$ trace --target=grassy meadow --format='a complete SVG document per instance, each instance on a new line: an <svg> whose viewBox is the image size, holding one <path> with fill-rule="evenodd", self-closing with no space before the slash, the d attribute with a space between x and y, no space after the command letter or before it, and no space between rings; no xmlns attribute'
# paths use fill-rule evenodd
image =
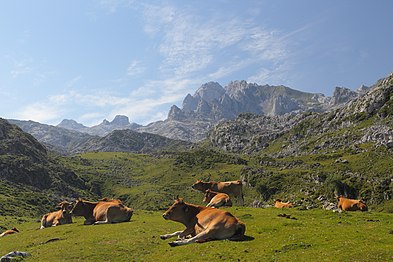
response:
<svg viewBox="0 0 393 262"><path fill-rule="evenodd" d="M116 224L85 226L82 218L75 218L73 224L65 225L39 230L39 222L28 220L17 221L12 218L1 217L0 221L11 226L16 224L21 233L0 238L0 255L16 250L28 252L32 255L23 261L222 261L389 261L393 260L393 214L373 212L349 212L337 213L320 209L308 210L293 209L289 210L282 210L271 208L232 207L227 209L246 224L246 240L235 242L226 240L192 244L173 248L168 245L169 240L160 240L159 235L184 229L183 224L164 220L160 211L150 211L136 210L130 222ZM280 217L284 213L291 218Z"/></svg>

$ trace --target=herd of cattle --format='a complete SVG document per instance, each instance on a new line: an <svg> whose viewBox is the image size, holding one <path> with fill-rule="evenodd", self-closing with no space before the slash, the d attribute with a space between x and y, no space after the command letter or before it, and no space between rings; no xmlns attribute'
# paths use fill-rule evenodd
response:
<svg viewBox="0 0 393 262"><path fill-rule="evenodd" d="M230 213L218 208L224 206L232 206L232 202L231 198L235 198L240 205L244 204L242 185L242 181L212 182L205 182L199 179L191 187L206 194L203 201L208 203L207 206L196 205L185 202L182 198L177 197L174 203L163 215L164 219L182 223L187 228L182 231L178 231L160 236L161 239L166 239L177 236L177 240L169 243L171 246L175 246L218 239L240 240L244 238L246 228L245 224ZM41 218L41 229L49 227L72 223L72 216L84 216L84 225L115 223L130 221L133 214L133 209L125 206L120 200L104 198L96 202L92 202L81 199L76 200L75 204L65 201L59 203L60 210L46 214ZM361 200L348 199L342 196L337 197L339 209L345 211L368 210L367 205ZM283 202L276 198L274 206L277 208L290 208L296 205L290 202ZM20 232L15 227L0 234L0 237Z"/></svg>

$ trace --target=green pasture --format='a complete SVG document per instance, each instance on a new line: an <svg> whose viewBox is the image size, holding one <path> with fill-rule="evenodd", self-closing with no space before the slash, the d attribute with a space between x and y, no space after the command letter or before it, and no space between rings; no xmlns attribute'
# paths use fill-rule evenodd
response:
<svg viewBox="0 0 393 262"><path fill-rule="evenodd" d="M226 240L192 244L173 248L168 245L169 240L160 240L159 235L184 229L182 224L164 220L161 215L163 211L150 211L136 210L130 222L117 224L84 226L82 218L75 218L73 224L39 230L39 223L35 221L5 217L0 217L0 223L9 227L16 226L21 233L0 238L0 255L16 250L28 252L32 255L23 261L393 261L393 214L374 212L349 212L337 213L320 209L308 210L293 209L289 210L282 210L271 208L232 207L227 209L246 224L246 237L244 241L235 242ZM289 218L278 216L285 213Z"/></svg>

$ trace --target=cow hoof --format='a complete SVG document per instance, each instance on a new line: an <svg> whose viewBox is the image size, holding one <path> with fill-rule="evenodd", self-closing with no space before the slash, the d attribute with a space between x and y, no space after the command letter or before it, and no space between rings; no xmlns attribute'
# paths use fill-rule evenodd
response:
<svg viewBox="0 0 393 262"><path fill-rule="evenodd" d="M178 246L178 243L174 242L169 242L168 244L172 247Z"/></svg>
<svg viewBox="0 0 393 262"><path fill-rule="evenodd" d="M167 239L166 236L162 235L160 235L160 239L164 240Z"/></svg>

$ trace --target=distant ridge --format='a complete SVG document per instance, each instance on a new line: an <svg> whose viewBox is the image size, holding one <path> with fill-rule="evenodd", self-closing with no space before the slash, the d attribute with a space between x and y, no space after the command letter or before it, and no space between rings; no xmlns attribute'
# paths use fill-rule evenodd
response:
<svg viewBox="0 0 393 262"><path fill-rule="evenodd" d="M128 117L123 115L116 115L114 119L110 122L105 119L98 125L90 127L87 127L75 121L76 120L65 119L56 126L61 127L67 129L76 131L84 133L91 135L96 135L102 137L110 133L115 130L133 129L133 130L141 126L141 125L134 123L130 123Z"/></svg>

